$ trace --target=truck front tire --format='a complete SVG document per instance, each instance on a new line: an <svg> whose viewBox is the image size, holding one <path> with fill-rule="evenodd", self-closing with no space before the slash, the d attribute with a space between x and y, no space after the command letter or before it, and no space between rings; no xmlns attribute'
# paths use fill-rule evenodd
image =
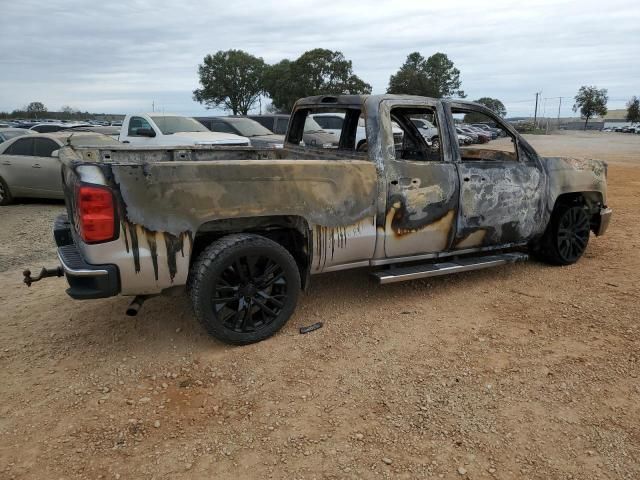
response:
<svg viewBox="0 0 640 480"><path fill-rule="evenodd" d="M294 312L301 285L299 269L294 259L286 249L270 239L254 234L234 234L222 238L209 245L200 255L192 267L190 283L190 294L195 314L210 335L226 343L240 345L258 342L275 334L287 321Z"/></svg>
<svg viewBox="0 0 640 480"><path fill-rule="evenodd" d="M590 228L590 218L584 206L576 203L558 203L555 207L546 230L539 243L537 251L539 257L548 263L559 265L569 265L578 261L586 249L589 240Z"/></svg>

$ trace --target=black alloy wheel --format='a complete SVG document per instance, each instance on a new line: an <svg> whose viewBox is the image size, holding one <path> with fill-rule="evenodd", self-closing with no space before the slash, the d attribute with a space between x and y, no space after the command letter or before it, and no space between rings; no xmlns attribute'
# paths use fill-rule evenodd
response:
<svg viewBox="0 0 640 480"><path fill-rule="evenodd" d="M560 217L559 221L556 241L558 252L563 261L568 264L576 262L582 255L587 247L590 231L590 221L588 216L583 207L576 206L565 210Z"/></svg>
<svg viewBox="0 0 640 480"><path fill-rule="evenodd" d="M226 328L237 333L246 333L255 332L271 324L283 310L287 296L288 284L283 268L270 257L263 255L248 255L237 257L227 264L225 269L218 275L211 300L215 319Z"/></svg>
<svg viewBox="0 0 640 480"><path fill-rule="evenodd" d="M577 262L584 253L588 244L591 229L590 218L585 206L580 204L570 204L558 203L555 207L545 233L540 240L534 247L534 253L544 261L557 265L569 265Z"/></svg>
<svg viewBox="0 0 640 480"><path fill-rule="evenodd" d="M265 237L254 234L233 234L215 241L202 252L190 270L189 290L196 316L211 335L226 343L237 344L248 344L264 340L278 331L287 321L294 311L301 285L299 268L291 254L281 245Z"/></svg>

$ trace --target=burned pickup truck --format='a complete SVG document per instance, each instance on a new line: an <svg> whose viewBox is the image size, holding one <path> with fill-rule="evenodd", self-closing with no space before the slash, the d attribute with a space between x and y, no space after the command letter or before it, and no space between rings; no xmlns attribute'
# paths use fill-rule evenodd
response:
<svg viewBox="0 0 640 480"><path fill-rule="evenodd" d="M611 215L606 196L606 164L596 161L541 157L512 127L483 106L467 102L408 96L323 96L300 99L295 106L282 150L244 147L62 147L60 155L68 215L57 218L54 228L61 268L42 271L42 277L63 271L69 285L67 292L74 299L93 299L119 295L136 296L128 311L133 315L148 296L187 291L196 316L211 335L227 343L248 344L272 336L293 314L300 291L309 287L311 275L368 266L374 279L383 284L490 267L527 259L530 253L551 264L566 265L576 262L586 249L590 234L603 235ZM338 148L324 149L303 143L304 122L309 115L334 112L343 117ZM455 125L471 118L503 133L487 143L459 146ZM427 120L438 129L438 141L427 141L418 128L419 120ZM360 118L366 123L366 145L354 144Z"/></svg>

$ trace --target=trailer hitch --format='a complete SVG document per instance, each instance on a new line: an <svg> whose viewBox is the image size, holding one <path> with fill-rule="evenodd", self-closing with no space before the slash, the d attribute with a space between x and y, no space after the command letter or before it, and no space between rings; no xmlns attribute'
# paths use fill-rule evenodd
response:
<svg viewBox="0 0 640 480"><path fill-rule="evenodd" d="M23 271L24 280L23 281L29 288L32 283L36 282L44 278L53 277L60 277L64 276L64 271L61 265L57 267L48 269L43 267L38 276L34 277L31 276L31 271L27 269Z"/></svg>

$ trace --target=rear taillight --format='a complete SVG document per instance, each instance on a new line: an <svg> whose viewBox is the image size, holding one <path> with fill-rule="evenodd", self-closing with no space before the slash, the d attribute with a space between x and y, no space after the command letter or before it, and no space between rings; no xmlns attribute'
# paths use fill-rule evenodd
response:
<svg viewBox="0 0 640 480"><path fill-rule="evenodd" d="M88 243L94 243L108 241L113 239L115 235L115 211L112 191L105 187L91 186L85 186L78 187L77 194L77 201L76 206L78 217L77 225L78 231L82 239Z"/></svg>

